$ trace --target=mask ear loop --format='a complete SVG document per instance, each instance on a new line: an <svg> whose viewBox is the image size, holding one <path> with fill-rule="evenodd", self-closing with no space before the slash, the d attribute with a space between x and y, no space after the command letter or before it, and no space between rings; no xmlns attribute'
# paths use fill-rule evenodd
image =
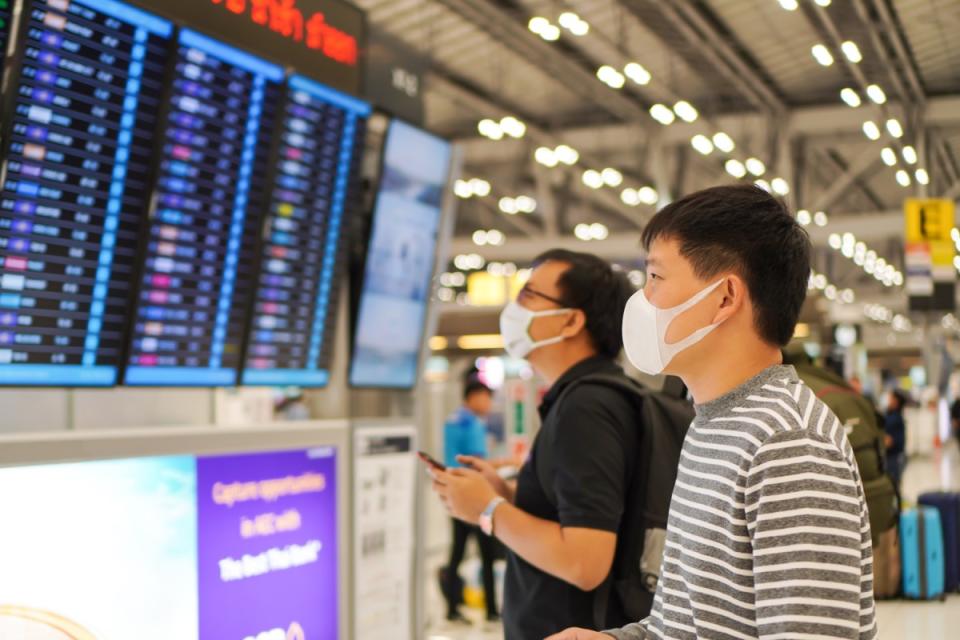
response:
<svg viewBox="0 0 960 640"><path fill-rule="evenodd" d="M533 312L530 317L530 321L527 326L526 330L527 336L531 342L531 347L530 352L541 347L548 346L562 342L567 338L563 334L535 342L530 334L530 329L533 319L540 317L552 317L575 311L577 309L569 308L562 308L560 309L552 309Z"/></svg>
<svg viewBox="0 0 960 640"><path fill-rule="evenodd" d="M661 310L667 312L673 312L675 316L687 310L702 301L726 281L727 277L724 277L700 291L691 298L684 302L671 308Z"/></svg>
<svg viewBox="0 0 960 640"><path fill-rule="evenodd" d="M688 336L674 343L668 343L666 337L669 327L677 317L705 299L726 281L726 276L701 291L685 302L664 311L671 314L661 340L663 346L670 351L669 358L665 358L665 366L679 353L700 341L719 326L719 322L712 324L695 331Z"/></svg>

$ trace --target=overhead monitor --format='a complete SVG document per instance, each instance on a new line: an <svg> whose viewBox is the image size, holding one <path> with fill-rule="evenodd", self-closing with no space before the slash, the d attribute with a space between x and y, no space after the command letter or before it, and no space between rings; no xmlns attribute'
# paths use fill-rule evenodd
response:
<svg viewBox="0 0 960 640"><path fill-rule="evenodd" d="M185 28L179 34L168 112L157 137L157 151L160 161L146 237L145 258L130 338L130 349L125 378L126 385L234 386L238 381L247 312L254 280L253 266L261 213L265 204L271 133L284 75L283 68Z"/></svg>
<svg viewBox="0 0 960 640"><path fill-rule="evenodd" d="M174 27L170 22L116 0L34 0L23 14L26 21L19 66L10 90L13 102L3 125L4 144L0 182L0 384L95 386L115 384L121 361L138 234L147 203L153 132L168 44ZM3 2L0 20L9 20L9 2Z"/></svg>
<svg viewBox="0 0 960 640"><path fill-rule="evenodd" d="M451 147L448 142L401 121L395 120L390 125L385 144L380 189L374 211L354 336L353 353L349 379L352 386L409 389L416 384L438 242L443 200L451 159Z"/></svg>
<svg viewBox="0 0 960 640"><path fill-rule="evenodd" d="M344 226L356 200L357 168L363 149L363 135L370 105L301 76L293 76L289 81L287 100L282 113L270 202L263 230L258 278L241 383L251 385L293 385L317 387L328 384L339 279L342 274Z"/></svg>

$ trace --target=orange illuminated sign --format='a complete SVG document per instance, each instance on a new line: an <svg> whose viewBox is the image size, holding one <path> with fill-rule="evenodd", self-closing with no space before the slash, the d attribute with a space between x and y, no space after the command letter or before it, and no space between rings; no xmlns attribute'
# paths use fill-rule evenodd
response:
<svg viewBox="0 0 960 640"><path fill-rule="evenodd" d="M358 59L358 43L355 37L328 24L323 13L318 10L308 17L296 6L298 0L207 0L215 5L221 5L227 10L239 16L244 16L254 24L317 52L339 63L350 66L356 66Z"/></svg>

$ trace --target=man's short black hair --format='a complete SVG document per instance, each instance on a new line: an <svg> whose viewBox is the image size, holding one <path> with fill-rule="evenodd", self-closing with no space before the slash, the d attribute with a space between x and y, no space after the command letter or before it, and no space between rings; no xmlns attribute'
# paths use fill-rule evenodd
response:
<svg viewBox="0 0 960 640"><path fill-rule="evenodd" d="M811 269L811 248L808 234L795 220L781 201L753 184L715 187L694 193L670 204L655 215L643 231L643 245L648 251L652 242L660 238L678 241L682 255L691 263L698 278L707 280L727 270L736 270L746 282L754 309L756 329L763 340L774 345L785 346L792 338L806 295Z"/></svg>
<svg viewBox="0 0 960 640"><path fill-rule="evenodd" d="M464 389L463 397L465 400L475 393L485 393L491 395L493 394L493 390L477 378L471 378L466 383Z"/></svg>
<svg viewBox="0 0 960 640"><path fill-rule="evenodd" d="M558 279L557 285L561 293L560 298L565 307L582 310L586 317L586 330L599 354L612 358L617 357L622 349L622 323L624 310L628 300L636 292L625 274L614 269L611 264L595 255L561 249L553 249L538 256L533 263L534 267L549 261L565 263L570 266Z"/></svg>

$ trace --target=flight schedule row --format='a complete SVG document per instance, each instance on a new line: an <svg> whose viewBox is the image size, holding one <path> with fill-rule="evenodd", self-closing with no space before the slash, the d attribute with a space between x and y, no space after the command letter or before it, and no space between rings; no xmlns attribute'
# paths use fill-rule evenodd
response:
<svg viewBox="0 0 960 640"><path fill-rule="evenodd" d="M280 66L116 0L36 0L25 5L18 37L19 64L9 90L14 94L12 113L5 117L0 212L0 384L45 385L142 385L325 384L343 223L351 208L354 171L370 106L306 78L290 75Z"/></svg>

